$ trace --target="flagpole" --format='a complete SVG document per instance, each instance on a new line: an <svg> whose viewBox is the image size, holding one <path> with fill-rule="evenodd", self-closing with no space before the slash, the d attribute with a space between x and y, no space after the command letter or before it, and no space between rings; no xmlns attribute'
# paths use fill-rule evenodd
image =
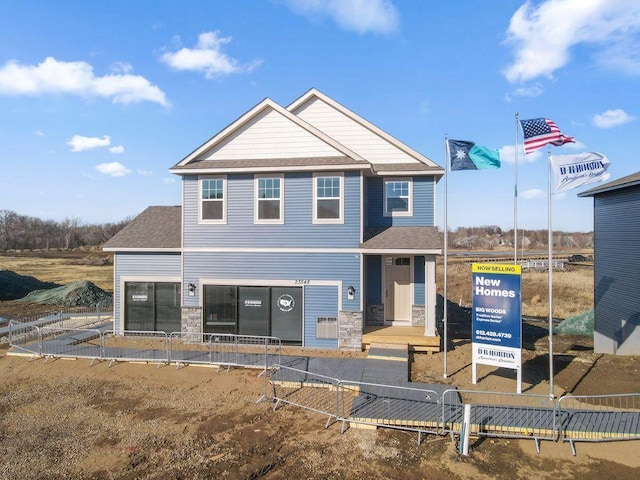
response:
<svg viewBox="0 0 640 480"><path fill-rule="evenodd" d="M548 222L548 300L549 308L548 329L549 351L549 374L550 398L555 398L554 391L554 377L553 354L553 285L552 281L553 277L553 243L552 220L552 206L551 183L552 168L551 151L550 146L548 146Z"/></svg>
<svg viewBox="0 0 640 480"><path fill-rule="evenodd" d="M518 127L519 129L518 121L519 113L515 111L515 156L514 169L515 173L514 182L514 264L517 264L517 248L518 244L517 239L517 222L518 200Z"/></svg>
<svg viewBox="0 0 640 480"><path fill-rule="evenodd" d="M448 328L447 287L448 250L448 179L449 151L447 134L445 134L444 162L445 164L445 192L444 215L445 219L444 224L444 281L443 316L443 346L444 352L443 379L448 377L447 368L448 334L447 332Z"/></svg>

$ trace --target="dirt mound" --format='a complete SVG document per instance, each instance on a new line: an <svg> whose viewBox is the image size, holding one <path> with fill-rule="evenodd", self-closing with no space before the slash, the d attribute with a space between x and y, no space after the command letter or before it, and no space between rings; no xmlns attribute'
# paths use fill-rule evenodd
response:
<svg viewBox="0 0 640 480"><path fill-rule="evenodd" d="M70 284L49 289L32 291L20 301L44 304L66 305L71 306L84 306L88 307L96 305L99 302L111 298L111 294L106 292L89 281L81 280Z"/></svg>
<svg viewBox="0 0 640 480"><path fill-rule="evenodd" d="M54 283L41 281L34 277L21 275L9 270L0 270L0 301L6 301L19 299L35 290L45 290L61 286Z"/></svg>
<svg viewBox="0 0 640 480"><path fill-rule="evenodd" d="M554 328L554 333L558 334L577 335L592 337L594 333L594 310L593 308L580 314L566 318L566 319Z"/></svg>

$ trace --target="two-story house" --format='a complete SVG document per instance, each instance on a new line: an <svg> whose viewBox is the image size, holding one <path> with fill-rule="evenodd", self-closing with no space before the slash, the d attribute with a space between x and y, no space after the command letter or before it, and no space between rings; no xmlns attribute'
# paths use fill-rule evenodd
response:
<svg viewBox="0 0 640 480"><path fill-rule="evenodd" d="M149 207L103 247L114 254L114 328L118 330L153 330L278 336L283 342L310 347L360 349L365 325L422 325L426 336L436 336L436 256L442 252L435 220L435 185L445 172L441 167L314 88L285 108L266 98L173 166L170 171L182 178L182 207Z"/></svg>

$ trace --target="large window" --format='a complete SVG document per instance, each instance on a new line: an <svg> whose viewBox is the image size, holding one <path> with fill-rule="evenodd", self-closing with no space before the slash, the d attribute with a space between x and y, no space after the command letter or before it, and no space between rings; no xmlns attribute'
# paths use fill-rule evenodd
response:
<svg viewBox="0 0 640 480"><path fill-rule="evenodd" d="M332 174L330 175L314 175L314 212L313 223L343 223L343 176L338 174Z"/></svg>
<svg viewBox="0 0 640 480"><path fill-rule="evenodd" d="M284 211L283 206L284 176L257 176L255 179L255 223L284 223Z"/></svg>
<svg viewBox="0 0 640 480"><path fill-rule="evenodd" d="M209 333L272 336L277 336L281 341L292 344L302 345L303 293L302 287L272 286L204 285L203 313L204 317L204 332Z"/></svg>
<svg viewBox="0 0 640 480"><path fill-rule="evenodd" d="M384 181L384 216L412 216L411 188L412 184L410 180L402 179L389 179Z"/></svg>
<svg viewBox="0 0 640 480"><path fill-rule="evenodd" d="M226 179L222 177L210 178L200 178L200 196L201 200L200 217L201 222L206 223L226 223Z"/></svg>
<svg viewBox="0 0 640 480"><path fill-rule="evenodd" d="M126 330L143 331L162 331L169 333L181 330L181 284L174 282L125 282L125 317L124 322Z"/></svg>

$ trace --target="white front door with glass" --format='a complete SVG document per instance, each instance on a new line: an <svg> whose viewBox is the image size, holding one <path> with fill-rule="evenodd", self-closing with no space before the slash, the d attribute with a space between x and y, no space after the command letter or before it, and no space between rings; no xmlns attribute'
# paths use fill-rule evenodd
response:
<svg viewBox="0 0 640 480"><path fill-rule="evenodd" d="M411 308L412 304L411 295L411 257L387 257L385 261L385 322L389 324L410 324L411 320Z"/></svg>

